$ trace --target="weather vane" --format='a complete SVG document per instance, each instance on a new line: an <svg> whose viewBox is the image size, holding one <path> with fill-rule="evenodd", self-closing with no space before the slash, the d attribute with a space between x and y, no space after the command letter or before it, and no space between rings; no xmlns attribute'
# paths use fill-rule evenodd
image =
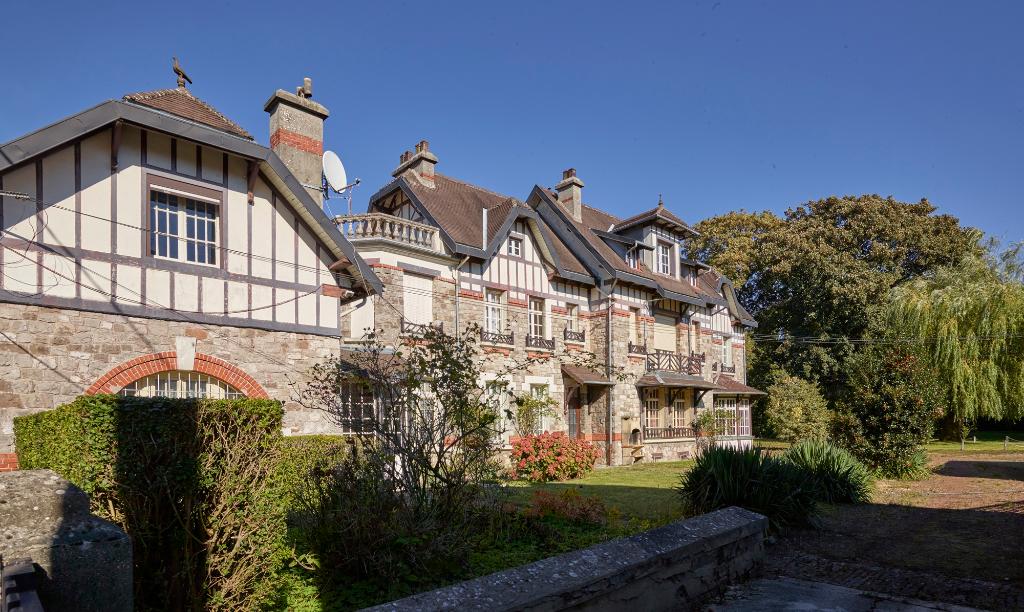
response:
<svg viewBox="0 0 1024 612"><path fill-rule="evenodd" d="M190 84L192 84L192 80L188 76L181 67L177 58L172 56L173 63L172 68L177 77L177 86L184 89L186 80Z"/></svg>

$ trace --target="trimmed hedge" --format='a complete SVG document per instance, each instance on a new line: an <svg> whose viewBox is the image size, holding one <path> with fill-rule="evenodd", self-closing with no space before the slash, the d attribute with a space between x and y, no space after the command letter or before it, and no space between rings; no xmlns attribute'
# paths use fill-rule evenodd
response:
<svg viewBox="0 0 1024 612"><path fill-rule="evenodd" d="M132 538L135 573L135 601L138 609L256 609L271 605L275 595L274 577L284 558L286 547L285 509L279 468L282 410L279 402L267 400L207 400L98 396L84 396L53 410L15 419L16 448L22 469L51 468L90 494L93 511L121 525Z"/></svg>

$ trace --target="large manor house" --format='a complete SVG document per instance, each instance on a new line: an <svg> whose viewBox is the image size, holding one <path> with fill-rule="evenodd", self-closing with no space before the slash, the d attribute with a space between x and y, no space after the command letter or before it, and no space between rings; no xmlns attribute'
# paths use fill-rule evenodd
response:
<svg viewBox="0 0 1024 612"><path fill-rule="evenodd" d="M383 341L396 347L435 327L450 333L478 327L485 386L512 360L533 359L508 382L517 392L551 396L557 407L537 428L593 441L605 466L684 458L695 450L694 420L701 410L718 409L725 444L751 444L750 402L761 392L746 385L745 332L757 324L738 302L729 279L687 256L682 244L695 231L660 201L626 203L637 213L622 219L587 201L582 172L552 169L551 186L525 185L518 195L505 195L454 178L425 140L399 155L392 180L374 192L364 213L335 216L325 212L321 182L323 129L330 111L313 99L309 80L294 92L278 90L264 103L270 126L268 147L178 82L177 88L135 93L107 101L0 146L0 469L14 467L13 417L55 407L83 394L107 393L183 397L269 397L285 402L285 434L358 433L374 399L363 392L346 393L350 417L340 424L297 403L298 389L314 364L365 343L367 329L379 330ZM591 366L570 358L577 353L594 355Z"/></svg>

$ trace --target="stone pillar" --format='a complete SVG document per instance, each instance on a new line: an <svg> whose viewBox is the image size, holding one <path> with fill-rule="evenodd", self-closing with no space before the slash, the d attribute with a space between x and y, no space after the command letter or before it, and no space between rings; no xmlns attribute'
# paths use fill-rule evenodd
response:
<svg viewBox="0 0 1024 612"><path fill-rule="evenodd" d="M132 574L132 549L129 537L121 528L89 513L89 499L83 491L49 470L25 470L0 474L0 557L9 560L29 558L36 566L38 592L45 610L110 611L131 611L133 607Z"/></svg>
<svg viewBox="0 0 1024 612"><path fill-rule="evenodd" d="M319 187L322 182L323 137L324 123L329 114L327 108L311 100L312 90L311 80L307 78L295 95L278 89L266 103L264 108L270 115L270 144L272 149L316 201L322 205L323 195Z"/></svg>

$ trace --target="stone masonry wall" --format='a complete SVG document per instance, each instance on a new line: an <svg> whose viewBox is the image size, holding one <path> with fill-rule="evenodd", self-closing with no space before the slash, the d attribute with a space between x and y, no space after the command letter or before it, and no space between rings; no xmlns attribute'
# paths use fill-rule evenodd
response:
<svg viewBox="0 0 1024 612"><path fill-rule="evenodd" d="M764 560L764 532L768 524L765 517L735 506L674 523L632 536L611 541L371 608L376 611L451 610L498 612L516 610L636 610L650 611L698 609L707 598L754 571Z"/></svg>
<svg viewBox="0 0 1024 612"><path fill-rule="evenodd" d="M309 368L338 350L339 339L305 334L187 323L63 309L0 303L0 463L13 449L13 417L53 408L74 399L112 369L128 361L150 354L175 351L178 338L196 339L195 352L225 360L254 379L270 397L285 402L285 434L323 433L333 428L324 414L301 407L295 400Z"/></svg>

